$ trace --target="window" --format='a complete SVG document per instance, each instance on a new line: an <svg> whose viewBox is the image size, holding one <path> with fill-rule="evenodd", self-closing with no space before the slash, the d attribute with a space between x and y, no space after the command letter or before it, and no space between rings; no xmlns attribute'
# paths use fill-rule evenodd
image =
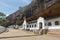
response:
<svg viewBox="0 0 60 40"><path fill-rule="evenodd" d="M51 26L52 25L50 21L48 24L48 26Z"/></svg>
<svg viewBox="0 0 60 40"><path fill-rule="evenodd" d="M55 25L59 25L59 21L55 21Z"/></svg>
<svg viewBox="0 0 60 40"><path fill-rule="evenodd" d="M32 26L33 28L33 25Z"/></svg>
<svg viewBox="0 0 60 40"><path fill-rule="evenodd" d="M30 26L31 28L31 25Z"/></svg>
<svg viewBox="0 0 60 40"><path fill-rule="evenodd" d="M27 27L28 29L28 24Z"/></svg>
<svg viewBox="0 0 60 40"><path fill-rule="evenodd" d="M45 25L46 27L46 22Z"/></svg>
<svg viewBox="0 0 60 40"><path fill-rule="evenodd" d="M35 26L36 28L36 23Z"/></svg>

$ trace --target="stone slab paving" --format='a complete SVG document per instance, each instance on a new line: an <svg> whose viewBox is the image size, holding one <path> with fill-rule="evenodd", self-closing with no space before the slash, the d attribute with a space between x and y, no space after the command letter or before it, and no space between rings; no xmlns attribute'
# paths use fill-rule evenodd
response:
<svg viewBox="0 0 60 40"><path fill-rule="evenodd" d="M38 35L34 34L31 32L26 31L22 30L9 29L9 32L7 32L0 34L0 40L60 40L60 37L58 37L55 35L56 36L52 35L48 35L50 34L46 35Z"/></svg>
<svg viewBox="0 0 60 40"><path fill-rule="evenodd" d="M9 32L5 32L1 34L0 33L0 37L5 37L16 36L20 36L29 35L33 35L35 34L31 32L27 32L23 30L13 29L9 29Z"/></svg>

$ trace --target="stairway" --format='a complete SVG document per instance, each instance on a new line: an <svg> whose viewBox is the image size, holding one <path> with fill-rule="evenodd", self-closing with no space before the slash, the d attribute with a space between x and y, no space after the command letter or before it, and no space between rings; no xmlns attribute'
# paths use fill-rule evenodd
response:
<svg viewBox="0 0 60 40"><path fill-rule="evenodd" d="M38 29L40 30L33 30L34 35L35 34L42 35L43 33L43 29Z"/></svg>

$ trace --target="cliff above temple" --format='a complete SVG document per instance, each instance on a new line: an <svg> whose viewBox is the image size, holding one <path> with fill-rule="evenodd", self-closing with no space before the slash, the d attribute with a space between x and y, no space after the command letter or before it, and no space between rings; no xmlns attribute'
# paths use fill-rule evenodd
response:
<svg viewBox="0 0 60 40"><path fill-rule="evenodd" d="M60 7L60 0L34 0L27 6L23 7L15 12L16 13L13 13L6 18L8 18L10 22L7 24L11 25L18 24L19 25L23 23L23 17L25 16L27 19L27 21L31 21L36 19L41 16L42 17L44 17L46 19L51 18L56 16L56 17L60 15L60 11L59 13ZM56 12L57 11L59 12ZM52 14L49 14L50 13Z"/></svg>

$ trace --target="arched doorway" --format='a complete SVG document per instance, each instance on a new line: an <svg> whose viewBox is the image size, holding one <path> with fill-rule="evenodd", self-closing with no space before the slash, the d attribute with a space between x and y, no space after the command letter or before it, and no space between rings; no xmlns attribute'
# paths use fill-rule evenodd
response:
<svg viewBox="0 0 60 40"><path fill-rule="evenodd" d="M40 17L39 17L37 21L38 30L39 29L44 29L45 28L44 25L44 18Z"/></svg>
<svg viewBox="0 0 60 40"><path fill-rule="evenodd" d="M42 29L42 22L40 22L39 25L39 29Z"/></svg>

